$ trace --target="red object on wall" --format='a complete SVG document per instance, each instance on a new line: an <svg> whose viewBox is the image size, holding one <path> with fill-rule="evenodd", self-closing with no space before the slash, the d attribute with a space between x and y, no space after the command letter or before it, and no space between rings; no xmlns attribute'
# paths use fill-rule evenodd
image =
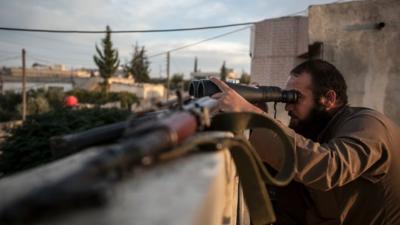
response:
<svg viewBox="0 0 400 225"><path fill-rule="evenodd" d="M74 96L66 96L64 102L64 106L67 107L74 107L78 105L78 99Z"/></svg>

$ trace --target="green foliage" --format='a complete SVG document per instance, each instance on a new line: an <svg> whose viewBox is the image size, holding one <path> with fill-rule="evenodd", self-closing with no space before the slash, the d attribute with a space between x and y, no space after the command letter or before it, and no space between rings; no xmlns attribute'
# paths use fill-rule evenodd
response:
<svg viewBox="0 0 400 225"><path fill-rule="evenodd" d="M4 94L0 94L0 122L8 121L13 120L17 120L21 118L21 116L18 112L16 106L17 105L22 102L21 94L16 93L12 92L7 92Z"/></svg>
<svg viewBox="0 0 400 225"><path fill-rule="evenodd" d="M130 109L131 105L134 103L139 102L139 99L134 94L127 92L114 92L92 91L88 91L80 89L76 89L65 93L68 95L72 95L78 98L79 103L86 103L90 104L99 105L105 104L111 102L115 102L120 101L121 103L121 107L125 109Z"/></svg>
<svg viewBox="0 0 400 225"><path fill-rule="evenodd" d="M49 138L53 136L69 134L87 130L91 128L100 126L124 120L130 115L130 111L117 109L106 109L94 108L92 109L82 109L78 110L68 109L60 109L37 115L29 116L23 125L11 131L11 136L2 143L0 149L4 152L0 157L0 173L9 174L30 168L52 161L53 159L49 145Z"/></svg>
<svg viewBox="0 0 400 225"><path fill-rule="evenodd" d="M58 109L63 108L64 104L65 93L61 90L57 89L50 89L44 93L44 95L52 109Z"/></svg>
<svg viewBox="0 0 400 225"><path fill-rule="evenodd" d="M50 104L56 104L56 98L61 94L63 95L62 91L51 91L47 92L42 89L37 90L31 90L27 92L27 115L36 114L46 112L50 110L55 107ZM0 122L15 120L21 119L22 111L22 95L19 93L10 92L6 92L5 94L0 95ZM61 97L61 100L58 100L62 106L63 97Z"/></svg>
<svg viewBox="0 0 400 225"><path fill-rule="evenodd" d="M27 100L27 115L38 114L50 111L50 106L47 100L44 96L37 96L35 97L28 97ZM17 108L18 113L22 115L22 104L18 104L16 108Z"/></svg>
<svg viewBox="0 0 400 225"><path fill-rule="evenodd" d="M97 106L111 102L120 102L123 109L130 109L132 104L139 102L139 100L136 95L128 92L112 92L108 93L100 91L88 91L80 89L76 89L65 93L63 91L54 89L56 90L31 90L27 92L27 114L30 115L38 114L54 110L62 109L64 106L64 99L66 95L73 95L77 97L79 102L97 105ZM15 120L21 119L22 105L21 107L22 98L20 93L8 92L4 94L0 94L0 122Z"/></svg>
<svg viewBox="0 0 400 225"><path fill-rule="evenodd" d="M125 67L125 71L127 74L131 74L134 78L136 82L142 83L149 82L150 78L149 75L150 71L149 66L150 64L148 59L146 55L146 51L144 45L140 48L137 43L134 47L134 51L132 57L132 58L129 63L124 66Z"/></svg>
<svg viewBox="0 0 400 225"><path fill-rule="evenodd" d="M111 39L111 30L109 26L106 27L107 34L106 32L106 36L102 41L102 46L103 50L102 52L96 44L96 51L98 56L94 55L93 58L95 62L98 67L100 75L104 80L102 84L103 90L108 90L108 81L111 76L115 73L118 68L120 61L118 55L118 51L115 49L113 49L113 45Z"/></svg>
<svg viewBox="0 0 400 225"><path fill-rule="evenodd" d="M149 83L154 84L161 84L166 85L167 81L167 79L165 78L161 78L161 77L159 78L151 78L149 81Z"/></svg>
<svg viewBox="0 0 400 225"><path fill-rule="evenodd" d="M170 90L179 90L183 89L184 81L183 76L184 78L184 75L179 73L173 75L170 81Z"/></svg>
<svg viewBox="0 0 400 225"><path fill-rule="evenodd" d="M223 81L225 81L228 74L228 70L227 70L225 61L224 60L222 67L221 65L220 74L220 79Z"/></svg>
<svg viewBox="0 0 400 225"><path fill-rule="evenodd" d="M130 109L132 105L132 104L140 102L136 95L133 94L128 92L119 92L117 93L110 93L116 95L119 102L120 100L121 104L121 107L125 109Z"/></svg>
<svg viewBox="0 0 400 225"><path fill-rule="evenodd" d="M247 73L243 71L240 78L240 83L246 84L250 84L250 80L251 80L250 74Z"/></svg>

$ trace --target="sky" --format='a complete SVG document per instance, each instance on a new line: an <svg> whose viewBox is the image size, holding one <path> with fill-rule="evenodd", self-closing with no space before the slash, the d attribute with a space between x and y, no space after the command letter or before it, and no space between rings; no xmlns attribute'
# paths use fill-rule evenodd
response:
<svg viewBox="0 0 400 225"><path fill-rule="evenodd" d="M106 25L110 26L112 30L129 30L162 29L213 26L237 23L252 22L290 15L307 15L307 8L311 5L316 5L334 2L334 0L249 0L245 1L235 0L148 0L144 1L134 0L37 0L33 1L21 0L0 0L0 27L8 27L42 29L77 30L105 30ZM49 65L56 64L64 64L69 69L84 68L96 68L92 58L95 53L95 45L100 43L105 34L69 34L47 33L32 33L0 30L0 66L21 66L21 49L25 47L27 54L27 66L37 63ZM250 29L246 28L237 32L187 48L171 52L170 59L170 73L184 73L186 78L193 69L194 57L198 57L198 68L205 72L218 72L223 62L226 61L226 66L233 69L239 73L243 71L250 72L250 59L249 55L250 37ZM121 63L127 63L133 52L133 46L137 44L145 47L150 63L151 77L166 77L166 54L160 54L176 48L198 42L219 35L246 27L247 26L218 29L180 32L151 33L112 34L113 45L119 52Z"/></svg>

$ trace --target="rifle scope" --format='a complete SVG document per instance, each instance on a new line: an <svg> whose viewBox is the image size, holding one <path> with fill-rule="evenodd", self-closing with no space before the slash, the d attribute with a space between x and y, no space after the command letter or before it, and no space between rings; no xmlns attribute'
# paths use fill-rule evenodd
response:
<svg viewBox="0 0 400 225"><path fill-rule="evenodd" d="M282 90L281 88L274 86L265 86L253 87L244 85L225 82L226 84L237 92L244 98L248 101L253 103L258 102L274 102L293 103L297 102L298 98L298 92L294 90ZM211 96L216 93L221 92L217 85L211 81L207 79L201 80L194 80L190 82L189 89L189 94L194 97L199 98L207 96Z"/></svg>

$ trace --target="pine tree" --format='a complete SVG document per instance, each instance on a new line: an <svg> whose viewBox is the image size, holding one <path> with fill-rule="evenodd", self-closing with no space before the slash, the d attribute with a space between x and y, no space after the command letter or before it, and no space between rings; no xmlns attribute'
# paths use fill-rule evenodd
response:
<svg viewBox="0 0 400 225"><path fill-rule="evenodd" d="M228 69L226 68L226 64L224 60L222 67L221 65L220 74L220 79L224 81L226 80L228 73Z"/></svg>
<svg viewBox="0 0 400 225"><path fill-rule="evenodd" d="M134 50L131 61L126 65L125 66L125 70L134 77L135 81L140 83L149 82L150 80L149 74L150 72L149 66L150 64L146 55L145 47L143 46L142 45L141 49L137 43L134 47Z"/></svg>
<svg viewBox="0 0 400 225"><path fill-rule="evenodd" d="M109 87L109 83L108 81L111 76L115 73L119 66L120 62L117 49L113 49L113 45L111 39L111 30L109 26L107 24L106 29L106 35L101 44L103 51L101 51L99 47L96 45L96 51L98 55L98 56L94 55L93 58L95 62L98 67L100 75L103 79L103 83L101 84L104 91L107 91Z"/></svg>

